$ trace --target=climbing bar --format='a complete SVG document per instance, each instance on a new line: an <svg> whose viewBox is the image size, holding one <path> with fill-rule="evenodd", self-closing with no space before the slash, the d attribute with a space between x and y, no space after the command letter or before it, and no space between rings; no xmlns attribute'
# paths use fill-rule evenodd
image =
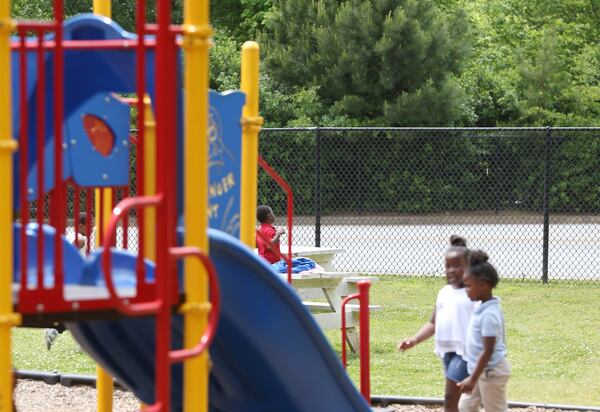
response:
<svg viewBox="0 0 600 412"><path fill-rule="evenodd" d="M131 49L138 46L138 40L128 40L116 39L114 40L62 40L62 48L65 50L106 50ZM48 39L41 42L42 47L47 50L57 48L57 41ZM39 47L39 41L28 40L25 44L25 49L35 49ZM154 48L156 45L156 39L146 39L143 43L145 47L149 47ZM11 48L15 49L21 47L18 41L11 41ZM177 41L175 42L178 44L181 42Z"/></svg>
<svg viewBox="0 0 600 412"><path fill-rule="evenodd" d="M220 308L220 293L217 272L212 262L206 253L195 247L172 247L169 251L172 258L179 259L189 257L195 257L201 262L205 269L208 276L210 292L211 305L207 328L196 345L190 349L173 350L169 352L169 358L172 363L179 362L198 355L205 351L210 345L215 336L218 324Z"/></svg>
<svg viewBox="0 0 600 412"><path fill-rule="evenodd" d="M129 304L129 299L119 297L116 291L112 278L111 254L110 250L115 238L116 230L119 220L133 208L140 209L144 207L155 206L159 206L163 200L163 196L159 194L154 196L140 196L127 198L123 200L114 208L113 213L104 233L102 245L104 249L102 253L102 265L105 281L109 294L109 298L115 308L122 313L131 316L149 315L157 312L164 303L162 299L158 298L151 301ZM141 300L145 298L145 293L139 293L144 289L138 284L138 292L135 300Z"/></svg>
<svg viewBox="0 0 600 412"><path fill-rule="evenodd" d="M55 31L57 27L57 22L53 21L47 21L25 20L16 21L15 28L21 32L31 31L40 32L46 32Z"/></svg>
<svg viewBox="0 0 600 412"><path fill-rule="evenodd" d="M362 280L357 284L359 292L348 296L342 300L341 309L342 318L341 319L342 355L342 364L345 370L347 366L347 352L346 343L347 337L346 314L346 305L350 300L357 299L360 305L359 314L360 338L360 384L361 392L368 403L370 403L370 366L369 317L369 295L370 281L366 280Z"/></svg>

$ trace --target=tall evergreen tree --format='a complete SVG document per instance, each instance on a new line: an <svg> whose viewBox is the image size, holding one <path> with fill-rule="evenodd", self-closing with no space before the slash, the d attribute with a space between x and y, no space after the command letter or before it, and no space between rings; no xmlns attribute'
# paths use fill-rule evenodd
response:
<svg viewBox="0 0 600 412"><path fill-rule="evenodd" d="M386 125L451 125L459 123L465 115L462 90L453 77L460 73L468 48L468 28L466 15L459 10L443 11L433 0L349 0L341 2L337 0L276 0L270 17L266 20L266 29L262 38L264 44L267 69L283 87L316 87L325 107L331 107L331 115L360 120L364 123Z"/></svg>

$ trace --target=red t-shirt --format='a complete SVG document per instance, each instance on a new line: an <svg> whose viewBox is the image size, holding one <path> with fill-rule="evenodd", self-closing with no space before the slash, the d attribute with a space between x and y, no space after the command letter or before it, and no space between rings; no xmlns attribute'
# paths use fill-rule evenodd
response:
<svg viewBox="0 0 600 412"><path fill-rule="evenodd" d="M266 259L270 263L277 263L280 259L274 251L270 249L269 245L272 240L275 236L276 231L275 227L270 224L266 223L262 223L257 230L256 239L256 243L259 255ZM278 243L272 247L278 247ZM258 235L261 234L262 236Z"/></svg>

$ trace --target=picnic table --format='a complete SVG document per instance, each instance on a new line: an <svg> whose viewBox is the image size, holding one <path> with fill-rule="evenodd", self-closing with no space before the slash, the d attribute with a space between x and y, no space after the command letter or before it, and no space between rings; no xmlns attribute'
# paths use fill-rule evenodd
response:
<svg viewBox="0 0 600 412"><path fill-rule="evenodd" d="M303 272L292 275L292 287L297 291L305 306L310 310L320 327L324 330L341 328L342 313L341 308L342 301L345 297L358 292L357 284L362 280L378 281L378 277L368 276L355 272L337 272L332 264L335 257L338 253L343 253L344 249L338 248L303 246L292 245L292 257L308 257L314 261L323 268L325 272ZM359 306L357 302L346 305L346 311L347 339L350 349L355 352L359 349L359 336L356 328L359 322ZM288 250L287 245L280 245L281 254L287 254ZM369 305L369 311L381 309L379 305ZM287 274L282 274L282 278L287 279Z"/></svg>
<svg viewBox="0 0 600 412"><path fill-rule="evenodd" d="M334 271L332 263L336 254L344 252L344 249L339 248L300 246L292 245L292 258L299 257L306 257L311 259L321 266L326 271ZM288 251L288 245L280 245L280 253L283 255L287 255Z"/></svg>
<svg viewBox="0 0 600 412"><path fill-rule="evenodd" d="M358 292L357 283L363 280L377 281L378 277L366 276L351 272L300 272L292 275L292 286L299 294L303 300L303 304L310 310L320 327L324 330L341 328L342 314L341 306L344 297ZM347 341L351 350L355 353L359 348L359 336L356 328L359 324L359 303L347 303L345 316L347 328ZM326 301L305 300L309 297L315 298L314 290L319 290ZM377 305L369 305L369 311L382 309ZM284 280L287 280L287 274L280 274ZM313 293L305 293L312 290Z"/></svg>

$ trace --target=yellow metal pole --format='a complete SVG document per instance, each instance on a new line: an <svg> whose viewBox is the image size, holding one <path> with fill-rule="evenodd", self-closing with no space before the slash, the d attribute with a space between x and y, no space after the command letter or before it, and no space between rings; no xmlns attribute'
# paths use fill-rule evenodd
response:
<svg viewBox="0 0 600 412"><path fill-rule="evenodd" d="M246 41L242 47L241 80L241 90L246 94L246 102L243 109L242 127L241 184L240 240L251 248L255 248L255 213L257 205L257 184L258 135L264 120L259 115L259 69L260 49L258 43L251 41Z"/></svg>
<svg viewBox="0 0 600 412"><path fill-rule="evenodd" d="M12 226L13 212L12 205L13 201L12 192L13 183L12 166L12 156L18 145L12 137L12 121L10 44L9 40L13 25L10 19L10 0L0 2L0 91L0 145L0 189L3 193L0 197L0 247L0 406L0 412L12 412L12 372L11 333L12 327L20 324L20 316L13 312L12 291L13 263L13 249Z"/></svg>
<svg viewBox="0 0 600 412"><path fill-rule="evenodd" d="M208 52L212 30L209 21L209 0L184 0L184 36L183 40L184 58L184 148L184 211L185 245L198 247L204 251L208 251L207 229L208 225L208 140L207 136L208 122ZM207 325L207 310L208 288L206 272L200 263L189 258L185 263L185 292L187 300L182 309L184 316L184 345L189 348L197 343ZM208 379L209 371L208 352L186 361L184 367L184 411L208 411Z"/></svg>
<svg viewBox="0 0 600 412"><path fill-rule="evenodd" d="M100 232L100 222L102 219L105 230L111 217L112 213L112 191L108 188L97 189L95 191L95 238L96 248L101 244ZM103 369L98 365L96 365L97 383L98 412L108 412L112 411L113 401L113 381L111 376ZM103 205L100 204L101 197L103 197Z"/></svg>
<svg viewBox="0 0 600 412"><path fill-rule="evenodd" d="M157 190L156 185L156 123L151 104L150 96L144 96L144 138L144 195L155 195ZM156 262L156 221L157 217L155 208L145 208L144 212L144 251L145 257Z"/></svg>
<svg viewBox="0 0 600 412"><path fill-rule="evenodd" d="M112 15L111 0L93 0L93 9L94 13L100 15L108 17L111 17Z"/></svg>
<svg viewBox="0 0 600 412"><path fill-rule="evenodd" d="M97 384L98 412L108 412L112 411L113 401L113 381L110 375L98 365L96 366ZM99 189L95 190L96 200L96 242L98 247L100 241L99 230L100 213L102 213L105 228L109 221L112 213L112 191L107 188L103 189L104 204L102 210L100 210L99 201L100 198ZM111 18L111 0L93 0L93 13Z"/></svg>

